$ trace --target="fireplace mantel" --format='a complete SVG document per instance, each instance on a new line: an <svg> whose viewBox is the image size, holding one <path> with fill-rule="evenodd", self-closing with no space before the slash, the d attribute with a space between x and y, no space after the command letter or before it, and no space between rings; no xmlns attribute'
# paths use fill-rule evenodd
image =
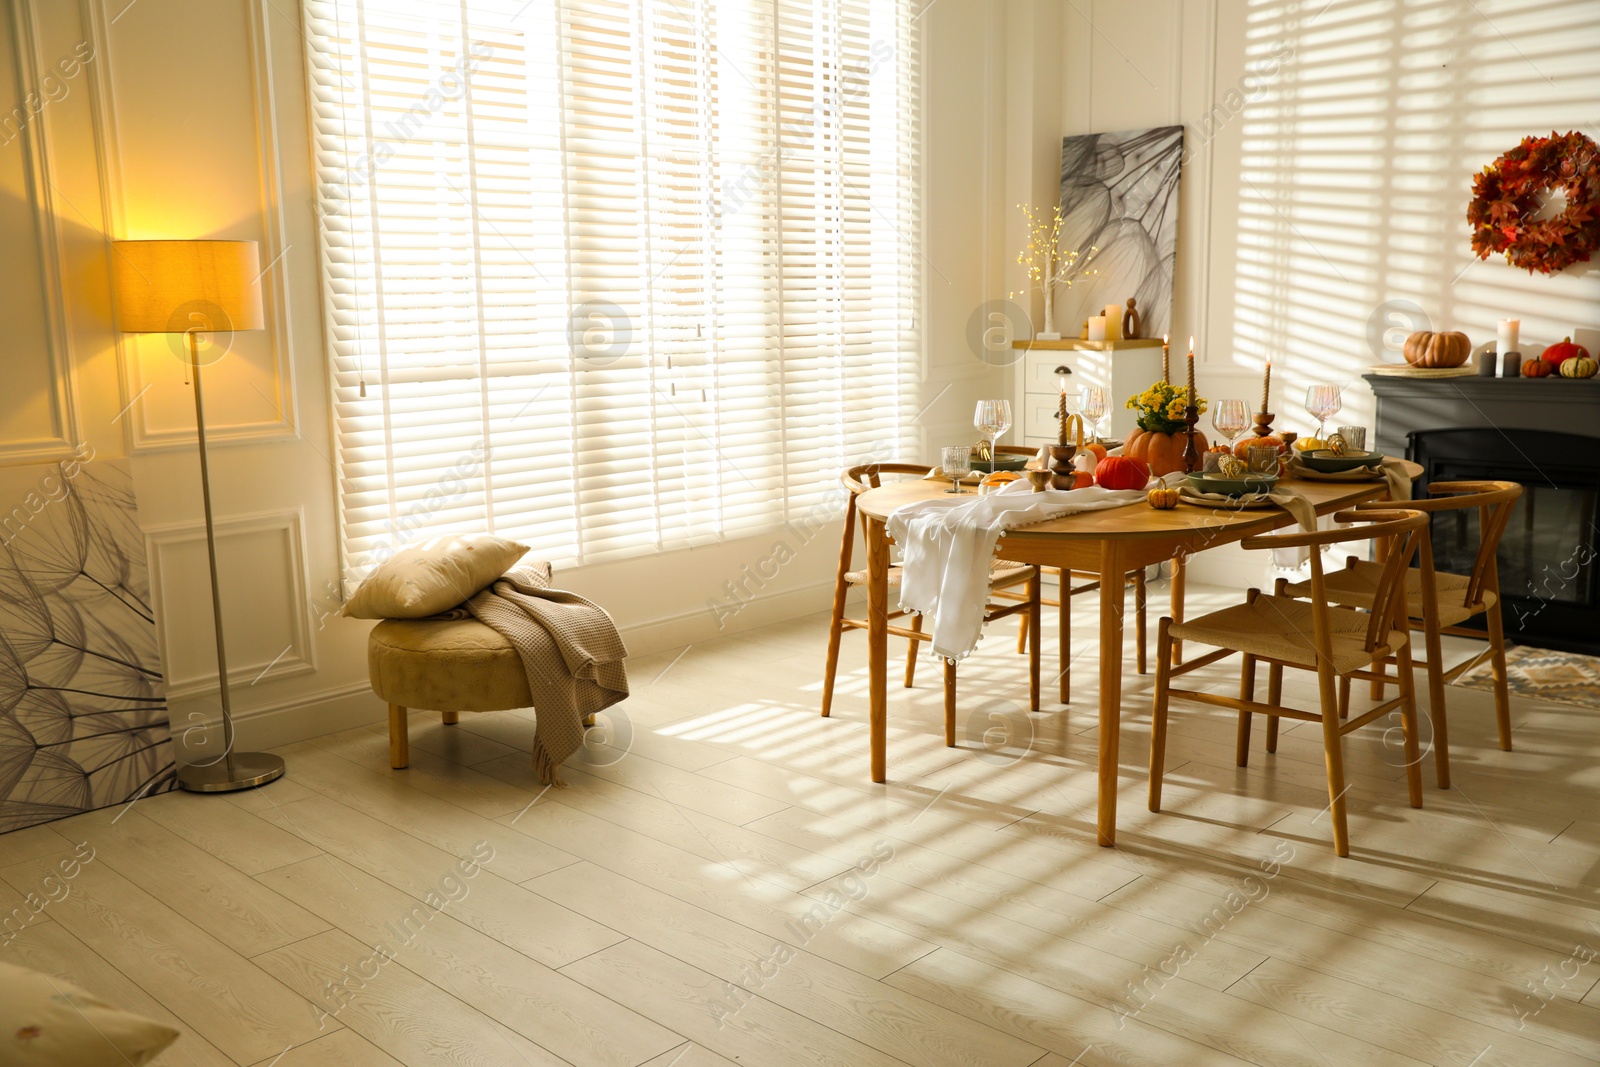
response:
<svg viewBox="0 0 1600 1067"><path fill-rule="evenodd" d="M1386 454L1400 456L1407 454L1407 433L1414 430L1439 428L1556 429L1583 436L1600 438L1600 377L1585 379L1544 378L1540 379L1470 377L1429 379L1370 374L1364 376L1377 398L1375 447Z"/></svg>

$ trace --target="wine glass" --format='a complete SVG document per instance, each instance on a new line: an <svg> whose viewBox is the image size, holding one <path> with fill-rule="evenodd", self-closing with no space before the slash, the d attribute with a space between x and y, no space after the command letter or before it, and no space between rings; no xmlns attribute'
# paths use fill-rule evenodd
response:
<svg viewBox="0 0 1600 1067"><path fill-rule="evenodd" d="M1107 412L1106 394L1103 387L1092 385L1084 385L1079 388L1079 401L1080 413L1090 424L1092 437L1096 442L1099 438L1099 424Z"/></svg>
<svg viewBox="0 0 1600 1067"><path fill-rule="evenodd" d="M1249 416L1245 401L1238 399L1225 399L1218 401L1213 411L1213 424L1218 433L1231 445L1236 441L1238 437L1249 425Z"/></svg>
<svg viewBox="0 0 1600 1067"><path fill-rule="evenodd" d="M991 470L997 469L996 447L998 440L1012 425L1012 414L1008 400L979 400L977 404L974 417L974 425L984 437L989 438Z"/></svg>
<svg viewBox="0 0 1600 1067"><path fill-rule="evenodd" d="M950 478L953 486L944 493L951 494L960 494L966 492L961 486L961 480L971 469L971 451L969 445L944 446L941 451L941 468L946 477Z"/></svg>
<svg viewBox="0 0 1600 1067"><path fill-rule="evenodd" d="M1317 418L1319 423L1317 434L1318 439L1323 439L1325 420L1340 411L1342 404L1342 387L1335 385L1311 385L1307 390L1305 405L1308 413Z"/></svg>

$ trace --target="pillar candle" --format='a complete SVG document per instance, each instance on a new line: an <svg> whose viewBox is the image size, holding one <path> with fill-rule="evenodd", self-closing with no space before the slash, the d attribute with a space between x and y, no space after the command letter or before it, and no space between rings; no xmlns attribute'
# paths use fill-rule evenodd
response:
<svg viewBox="0 0 1600 1067"><path fill-rule="evenodd" d="M1519 319L1503 319L1499 321L1496 354L1502 356L1506 353L1518 350L1520 323Z"/></svg>
<svg viewBox="0 0 1600 1067"><path fill-rule="evenodd" d="M1122 313L1123 309L1120 304L1107 304L1103 310L1103 314L1106 324L1106 334L1108 340L1117 341L1122 339L1121 330Z"/></svg>
<svg viewBox="0 0 1600 1067"><path fill-rule="evenodd" d="M1088 341L1105 341L1107 337L1107 323L1104 316L1095 316L1088 319Z"/></svg>

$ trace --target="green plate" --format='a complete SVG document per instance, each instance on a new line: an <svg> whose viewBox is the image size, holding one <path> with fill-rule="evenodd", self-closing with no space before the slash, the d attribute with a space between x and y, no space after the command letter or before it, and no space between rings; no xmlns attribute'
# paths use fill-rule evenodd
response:
<svg viewBox="0 0 1600 1067"><path fill-rule="evenodd" d="M1232 496L1250 495L1270 490L1278 481L1278 476L1263 474L1247 474L1239 478L1227 478L1216 475L1209 475L1198 473L1191 473L1186 476L1190 486L1196 491L1202 493L1217 493Z"/></svg>
<svg viewBox="0 0 1600 1067"><path fill-rule="evenodd" d="M1023 455L1002 453L998 457L998 471L1022 471L1027 463L1032 457ZM975 457L971 461L971 469L987 474L992 472L997 468L988 461L980 460Z"/></svg>
<svg viewBox="0 0 1600 1067"><path fill-rule="evenodd" d="M1375 452L1348 452L1342 455L1337 455L1327 449L1300 453L1298 458L1308 469L1322 473L1339 473L1363 467L1374 467L1379 465L1384 458L1383 454Z"/></svg>

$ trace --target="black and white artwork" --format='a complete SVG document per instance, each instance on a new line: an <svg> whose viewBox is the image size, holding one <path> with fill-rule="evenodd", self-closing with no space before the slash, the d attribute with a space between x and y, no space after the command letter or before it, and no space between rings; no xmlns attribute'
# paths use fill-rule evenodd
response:
<svg viewBox="0 0 1600 1067"><path fill-rule="evenodd" d="M1079 252L1076 272L1095 271L1058 294L1057 322L1065 337L1077 337L1084 319L1101 314L1106 305L1136 298L1143 338L1157 338L1170 331L1183 139L1182 125L1140 130L1064 137L1059 201L1063 222L1060 246L1064 253Z"/></svg>
<svg viewBox="0 0 1600 1067"><path fill-rule="evenodd" d="M0 833L143 797L175 787L175 766L144 550L130 474L124 463L94 459L86 447L74 459L57 464L0 468Z"/></svg>

